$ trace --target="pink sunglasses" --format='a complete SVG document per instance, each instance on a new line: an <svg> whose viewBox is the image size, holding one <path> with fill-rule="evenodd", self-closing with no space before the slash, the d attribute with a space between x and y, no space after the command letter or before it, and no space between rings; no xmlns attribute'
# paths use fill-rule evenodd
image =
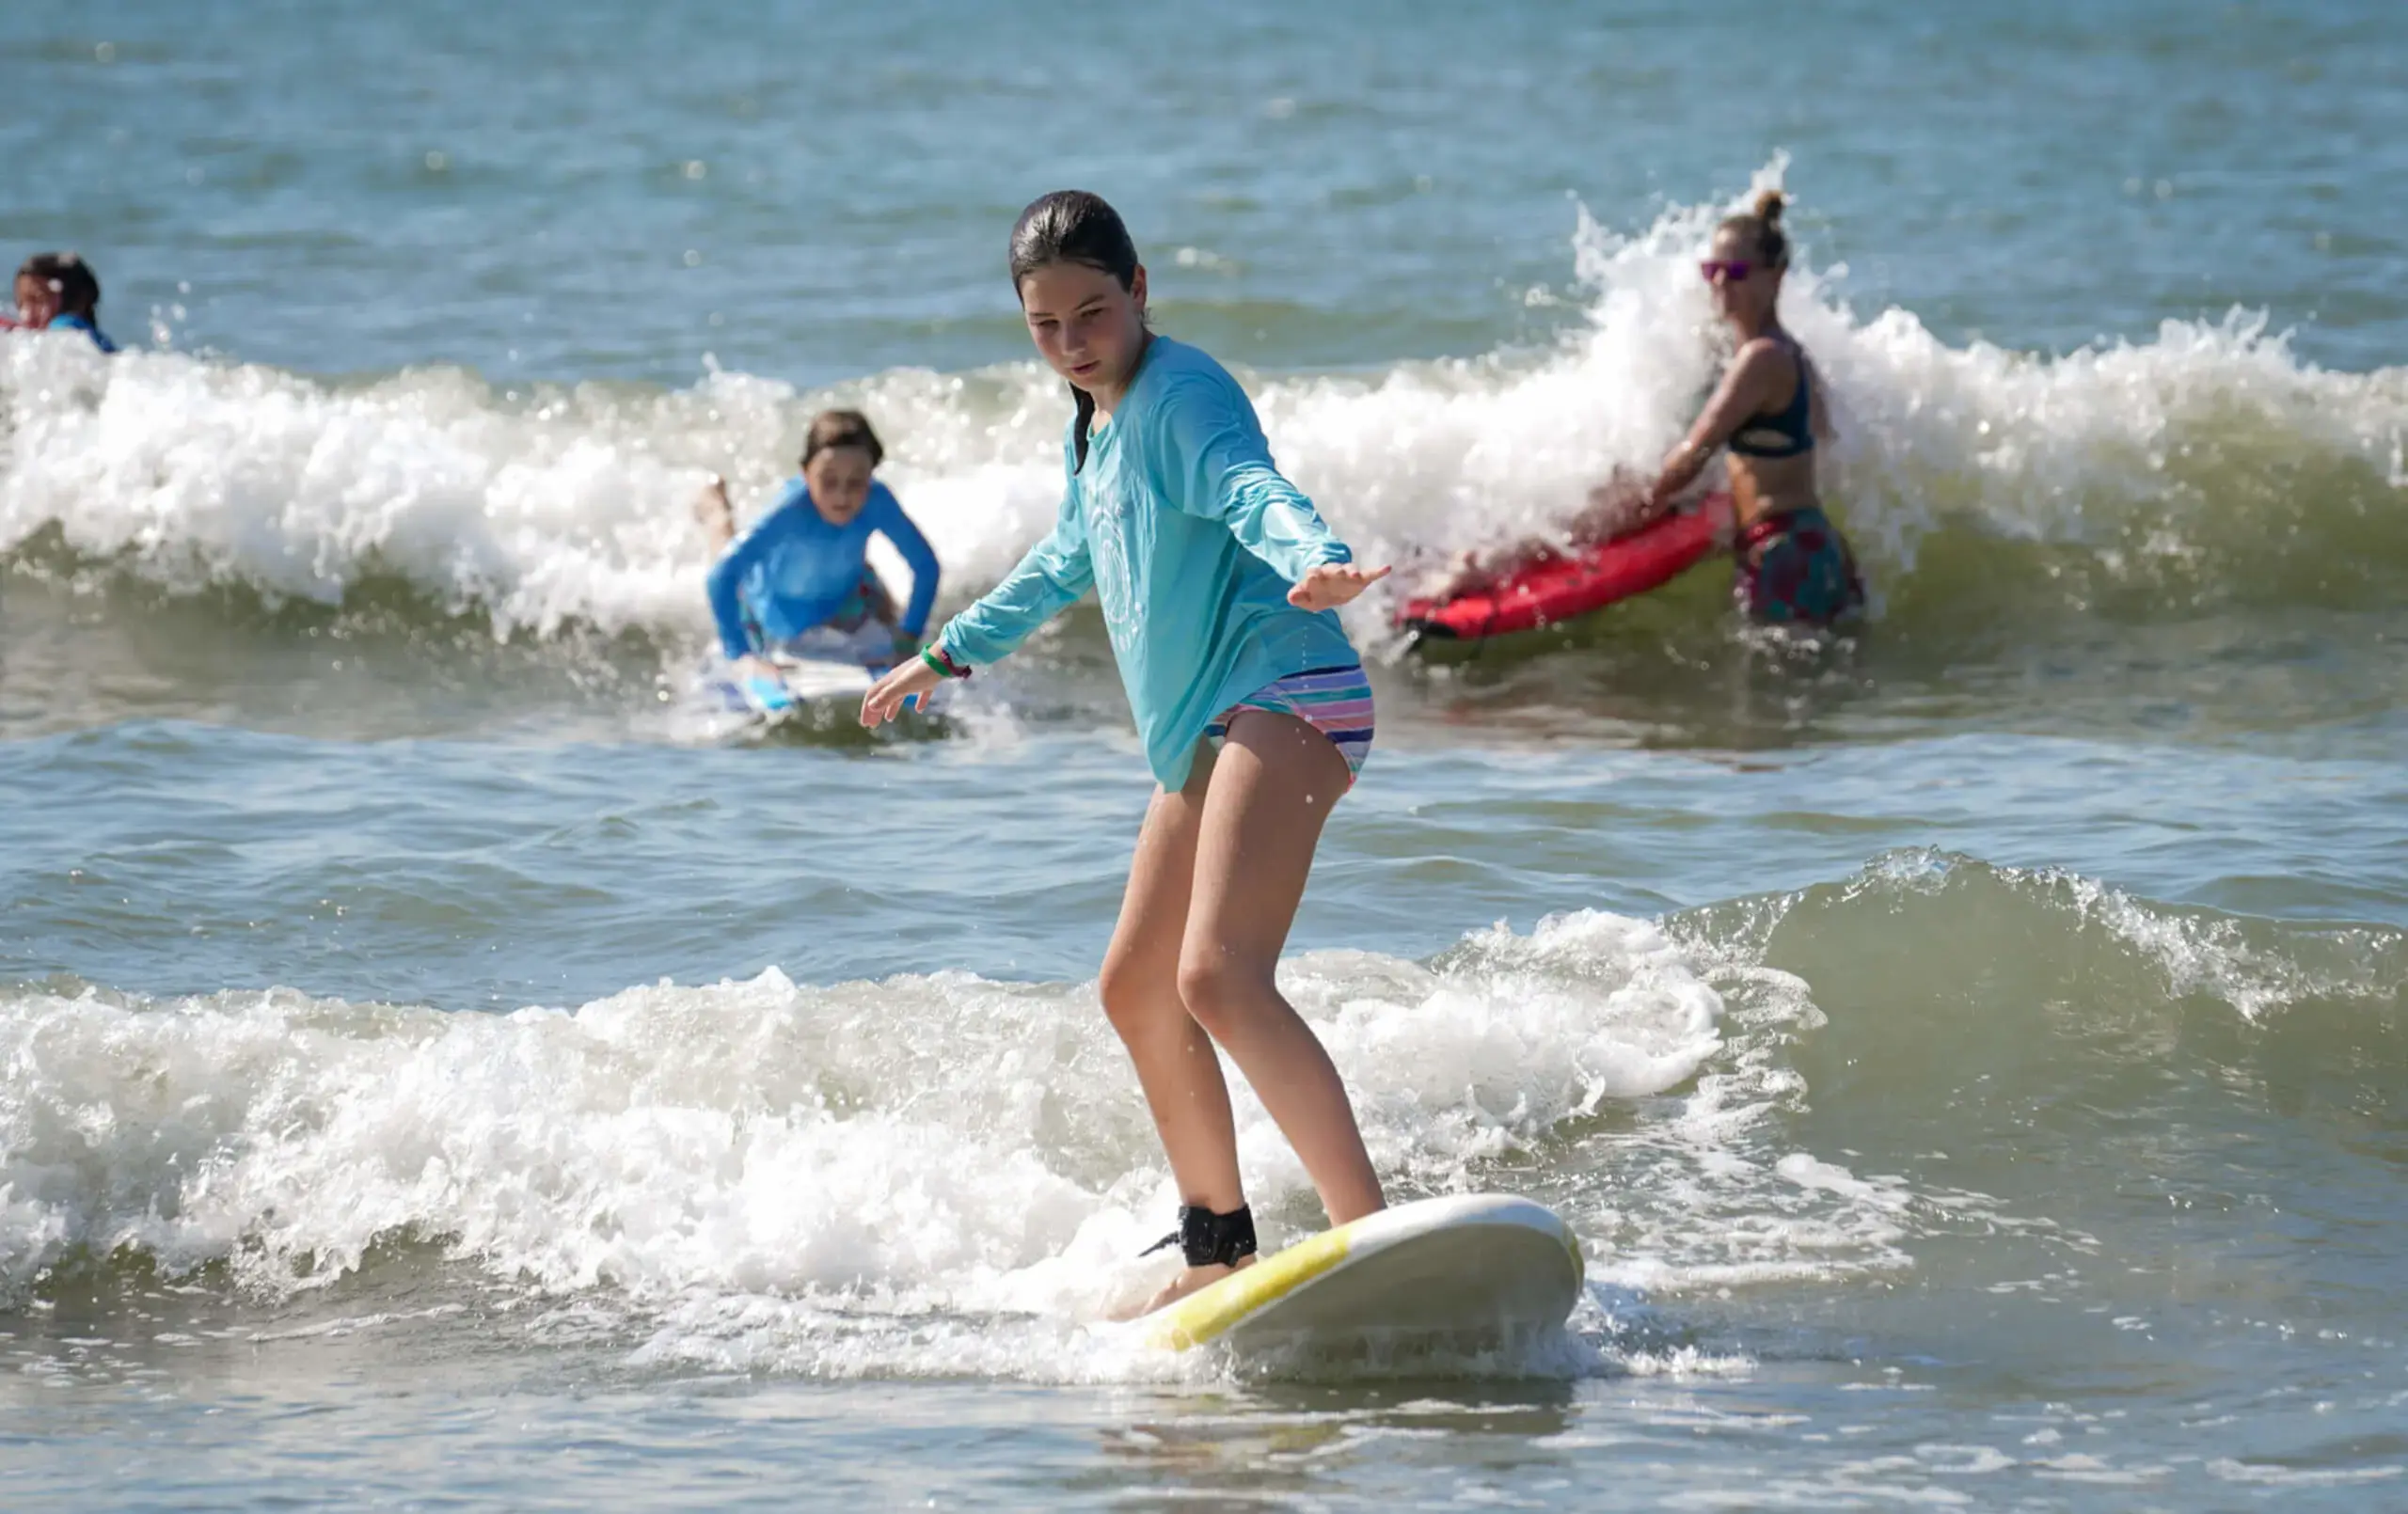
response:
<svg viewBox="0 0 2408 1514"><path fill-rule="evenodd" d="M1752 263L1745 260L1701 260L1700 266L1703 276L1710 284L1719 280L1736 283L1746 281L1751 273Z"/></svg>

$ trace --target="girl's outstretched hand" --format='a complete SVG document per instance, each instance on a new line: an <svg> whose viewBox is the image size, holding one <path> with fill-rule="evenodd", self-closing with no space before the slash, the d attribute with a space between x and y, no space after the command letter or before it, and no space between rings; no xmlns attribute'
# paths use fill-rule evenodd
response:
<svg viewBox="0 0 2408 1514"><path fill-rule="evenodd" d="M944 681L943 677L916 655L892 669L864 694L859 722L865 728L874 728L882 723L895 719L915 699L925 704L926 696Z"/></svg>
<svg viewBox="0 0 2408 1514"><path fill-rule="evenodd" d="M1354 563L1324 563L1314 568L1289 591L1288 601L1298 607L1316 611L1335 608L1354 600L1371 584L1387 576L1391 570L1386 566L1371 569Z"/></svg>

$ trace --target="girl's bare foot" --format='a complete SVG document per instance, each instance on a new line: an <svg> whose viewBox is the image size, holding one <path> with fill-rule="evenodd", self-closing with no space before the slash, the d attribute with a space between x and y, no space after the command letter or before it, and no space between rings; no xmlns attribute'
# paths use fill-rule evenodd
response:
<svg viewBox="0 0 2408 1514"><path fill-rule="evenodd" d="M736 524L732 505L723 478L714 475L699 492L692 502L691 513L715 550L723 549L736 534Z"/></svg>
<svg viewBox="0 0 2408 1514"><path fill-rule="evenodd" d="M1241 1269L1254 1265L1258 1257L1250 1254L1241 1258L1234 1266L1216 1264L1187 1268L1179 1276L1150 1298L1140 1313L1150 1314L1195 1293Z"/></svg>

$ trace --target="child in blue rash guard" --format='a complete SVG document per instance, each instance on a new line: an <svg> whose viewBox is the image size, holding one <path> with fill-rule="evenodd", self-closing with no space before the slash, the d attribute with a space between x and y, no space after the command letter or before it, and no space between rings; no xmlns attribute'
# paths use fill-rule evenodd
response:
<svg viewBox="0 0 2408 1514"><path fill-rule="evenodd" d="M937 592L940 567L930 546L888 489L872 479L884 452L866 418L853 411L827 411L815 418L808 433L799 478L791 482L769 512L718 560L706 581L723 651L732 661L789 648L798 639L823 625L852 632L873 619L891 626L900 654L916 652ZM899 615L864 555L872 534L883 534L901 552L912 575L911 597ZM707 490L697 514L710 503Z"/></svg>
<svg viewBox="0 0 2408 1514"><path fill-rule="evenodd" d="M1315 1034L1279 993L1273 979L1327 814L1351 785L1372 738L1372 704L1360 662L1333 612L1388 571L1356 566L1306 497L1277 471L1248 398L1212 357L1147 328L1147 276L1120 217L1098 196L1064 191L1032 203L1012 232L1009 269L1038 351L1070 385L1076 412L1063 449L1068 486L1055 527L992 591L946 624L933 647L882 678L863 702L865 726L893 718L906 700L1006 654L1042 623L1094 588L1158 787L1139 836L1119 919L1099 977L1103 1007L1133 1058L1181 1196L1180 1229L1162 1244L1181 1246L1187 1270L1152 1301L1158 1307L1252 1260L1257 1242L1239 1172L1231 1109L1213 1043L1227 1049L1300 1157L1335 1224L1385 1206L1341 1078Z"/></svg>
<svg viewBox="0 0 2408 1514"><path fill-rule="evenodd" d="M40 253L26 260L16 272L12 292L18 314L12 325L22 329L70 329L83 331L102 352L112 354L119 349L97 325L97 308L102 294L96 276L80 256L72 252Z"/></svg>
<svg viewBox="0 0 2408 1514"><path fill-rule="evenodd" d="M693 501L692 513L705 536L714 563L740 535L724 478L714 475ZM747 646L754 654L766 653L770 645L753 606L767 596L765 569L756 563L737 587L737 607ZM864 573L861 589L869 618L890 627L895 625L900 613L884 586L874 573Z"/></svg>

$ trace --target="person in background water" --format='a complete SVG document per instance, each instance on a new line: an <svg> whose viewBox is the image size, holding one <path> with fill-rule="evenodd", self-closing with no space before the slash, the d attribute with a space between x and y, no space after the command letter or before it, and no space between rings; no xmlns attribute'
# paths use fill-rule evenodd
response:
<svg viewBox="0 0 2408 1514"><path fill-rule="evenodd" d="M98 326L97 308L102 296L99 282L89 266L74 252L40 253L26 260L15 273L13 295L18 316L11 324L20 329L71 329L84 331L102 352L114 354L119 348Z"/></svg>
<svg viewBox="0 0 2408 1514"><path fill-rule="evenodd" d="M1779 191L1765 191L1751 212L1724 220L1701 268L1719 312L1741 344L1701 416L1652 481L1622 475L1596 489L1568 529L1572 544L1587 547L1639 530L1672 510L1720 449L1727 451L1728 481L1735 513L1735 602L1756 623L1826 627L1858 617L1865 605L1861 576L1847 544L1818 503L1814 452L1833 433L1812 362L1779 320L1777 303L1790 250L1781 224L1785 199ZM1501 553L1458 559L1434 591L1442 596L1479 591L1550 548L1534 544Z"/></svg>
<svg viewBox="0 0 2408 1514"><path fill-rule="evenodd" d="M815 418L807 433L800 477L790 482L764 517L724 551L708 574L707 587L723 650L731 661L747 662L769 653L795 650L797 639L822 626L853 633L874 620L892 628L895 652L905 656L917 650L936 595L941 569L931 547L889 490L872 477L884 452L867 419L855 410L831 410ZM900 615L865 557L871 534L882 534L900 551L912 574L911 597ZM695 503L696 515L719 544L735 537L733 513L722 481L714 479Z"/></svg>
<svg viewBox="0 0 2408 1514"><path fill-rule="evenodd" d="M714 563L725 553L739 534L735 512L724 479L715 474L692 502L692 513L705 537ZM737 587L737 607L751 653L766 654L770 644L752 606L767 595L765 569L755 564ZM892 627L899 613L888 591L874 573L864 573L861 587L873 620Z"/></svg>
<svg viewBox="0 0 2408 1514"><path fill-rule="evenodd" d="M1702 269L1719 312L1740 344L1701 416L1652 481L1638 487L1611 482L1592 494L1591 507L1575 525L1575 538L1594 541L1638 529L1670 511L1721 449L1727 450L1729 485L1735 511L1736 601L1747 616L1761 623L1825 627L1861 615L1866 597L1849 545L1819 504L1814 452L1833 433L1812 361L1780 322L1777 306L1790 248L1781 223L1786 199L1778 189L1760 193L1751 212L1723 220Z"/></svg>
<svg viewBox="0 0 2408 1514"><path fill-rule="evenodd" d="M1226 1049L1302 1160L1334 1224L1381 1210L1385 1201L1340 1076L1313 1031L1280 994L1274 977L1326 819L1357 773L1373 737L1372 698L1358 657L1333 612L1387 572L1361 567L1275 464L1250 401L1209 355L1148 329L1146 272L1118 213L1094 194L1062 191L1030 204L1012 231L1008 268L1038 352L1070 385L1075 412L1064 442L1066 493L1054 528L994 590L949 622L929 650L886 675L863 699L864 726L894 718L904 701L1006 655L1040 625L1094 587L1157 787L1137 841L1123 904L1098 981L1103 1009L1132 1057L1181 1198L1178 1230L1160 1244L1180 1247L1187 1268L1151 1301L1156 1307L1252 1261L1259 1245L1241 1180L1232 1110L1214 1044Z"/></svg>

